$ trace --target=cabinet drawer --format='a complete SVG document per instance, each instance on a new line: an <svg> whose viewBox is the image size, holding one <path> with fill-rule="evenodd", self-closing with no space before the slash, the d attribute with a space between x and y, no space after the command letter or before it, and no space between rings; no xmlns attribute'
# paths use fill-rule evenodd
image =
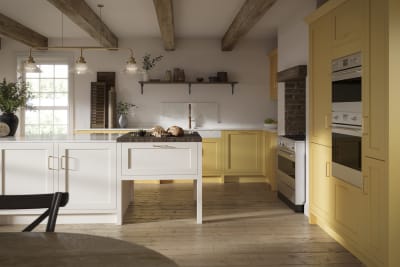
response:
<svg viewBox="0 0 400 267"><path fill-rule="evenodd" d="M130 143L122 144L122 175L137 175L141 176L164 175L183 175L181 174L197 175L198 169L197 163L198 147L197 143L183 143L166 142L160 143L153 142L151 143Z"/></svg>

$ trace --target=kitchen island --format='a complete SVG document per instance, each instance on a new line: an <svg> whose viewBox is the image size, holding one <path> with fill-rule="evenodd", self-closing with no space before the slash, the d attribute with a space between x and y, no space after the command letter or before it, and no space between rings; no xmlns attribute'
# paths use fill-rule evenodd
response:
<svg viewBox="0 0 400 267"><path fill-rule="evenodd" d="M176 137L172 136L154 137L147 133L145 136L140 136L136 133L129 133L117 138L117 163L118 161L117 173L118 179L122 181L118 184L122 187L117 190L121 193L118 214L118 223L123 223L121 221L130 201L130 195L131 181L140 180L179 180L190 179L194 181L194 194L197 206L197 223L202 224L202 139L197 132L190 133L186 132L183 136Z"/></svg>
<svg viewBox="0 0 400 267"><path fill-rule="evenodd" d="M0 146L0 193L9 195L16 194L30 194L49 193L59 191L65 191L70 193L70 200L67 206L60 210L59 223L112 223L123 224L123 214L131 199L131 190L132 180L147 179L151 177L159 179L194 179L196 184L197 202L197 222L201 224L201 190L202 178L201 137L181 142L168 142L168 149L165 141L159 142L154 142L135 140L126 140L129 142L117 142L118 134L81 134L69 136L6 137L1 139ZM23 224L31 222L40 212L30 210L8 211L0 211L0 224Z"/></svg>

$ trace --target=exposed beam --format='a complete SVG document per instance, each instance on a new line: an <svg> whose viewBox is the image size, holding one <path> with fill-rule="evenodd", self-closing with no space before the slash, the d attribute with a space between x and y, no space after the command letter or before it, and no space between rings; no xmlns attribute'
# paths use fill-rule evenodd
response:
<svg viewBox="0 0 400 267"><path fill-rule="evenodd" d="M1 34L10 38L16 40L25 44L32 47L43 46L48 46L48 38L38 33L16 21L8 17L1 13L0 14L0 34Z"/></svg>
<svg viewBox="0 0 400 267"><path fill-rule="evenodd" d="M159 26L165 50L170 51L175 50L175 45L174 26L173 5L172 0L153 0L154 6L156 10L158 21Z"/></svg>
<svg viewBox="0 0 400 267"><path fill-rule="evenodd" d="M76 24L87 33L105 47L118 47L118 39L114 33L103 23L99 17L89 6L84 0L47 0L73 21Z"/></svg>
<svg viewBox="0 0 400 267"><path fill-rule="evenodd" d="M221 49L224 51L231 51L235 46L241 37L248 33L251 28L262 18L267 11L277 0L247 0L243 5L231 24L224 36L221 43Z"/></svg>

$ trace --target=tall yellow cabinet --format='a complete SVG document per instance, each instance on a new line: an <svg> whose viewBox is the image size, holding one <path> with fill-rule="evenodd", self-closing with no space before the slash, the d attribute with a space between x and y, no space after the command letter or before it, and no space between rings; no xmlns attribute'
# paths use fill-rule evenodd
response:
<svg viewBox="0 0 400 267"><path fill-rule="evenodd" d="M310 223L316 223L355 255L368 266L391 267L400 266L400 184L400 125L399 120L400 102L400 0L331 0L323 5L306 19L309 24L310 57L309 61L310 85L310 111L309 115L310 155ZM364 186L360 189L352 186L336 178L331 175L331 156L332 150L330 122L331 112L331 60L359 51L362 55L362 89L363 117L362 156L362 170Z"/></svg>

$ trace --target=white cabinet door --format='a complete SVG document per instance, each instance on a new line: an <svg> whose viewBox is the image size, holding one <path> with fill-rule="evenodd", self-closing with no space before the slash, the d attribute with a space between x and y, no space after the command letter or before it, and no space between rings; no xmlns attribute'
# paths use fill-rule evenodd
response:
<svg viewBox="0 0 400 267"><path fill-rule="evenodd" d="M58 148L58 154L60 159L59 174L59 178L60 190L69 192L69 202L65 209L72 210L104 210L116 208L116 143L98 143L59 143Z"/></svg>
<svg viewBox="0 0 400 267"><path fill-rule="evenodd" d="M149 142L147 143L122 143L121 149L122 157L122 174L127 176L131 175L140 177L159 175L161 178L176 175L189 175L193 176L198 174L198 163L197 159L198 155L198 144L195 142Z"/></svg>
<svg viewBox="0 0 400 267"><path fill-rule="evenodd" d="M54 167L55 159L53 156L53 143L15 143L6 143L0 144L0 193L8 195L21 194L36 194L51 193L57 188L57 184L54 183Z"/></svg>

